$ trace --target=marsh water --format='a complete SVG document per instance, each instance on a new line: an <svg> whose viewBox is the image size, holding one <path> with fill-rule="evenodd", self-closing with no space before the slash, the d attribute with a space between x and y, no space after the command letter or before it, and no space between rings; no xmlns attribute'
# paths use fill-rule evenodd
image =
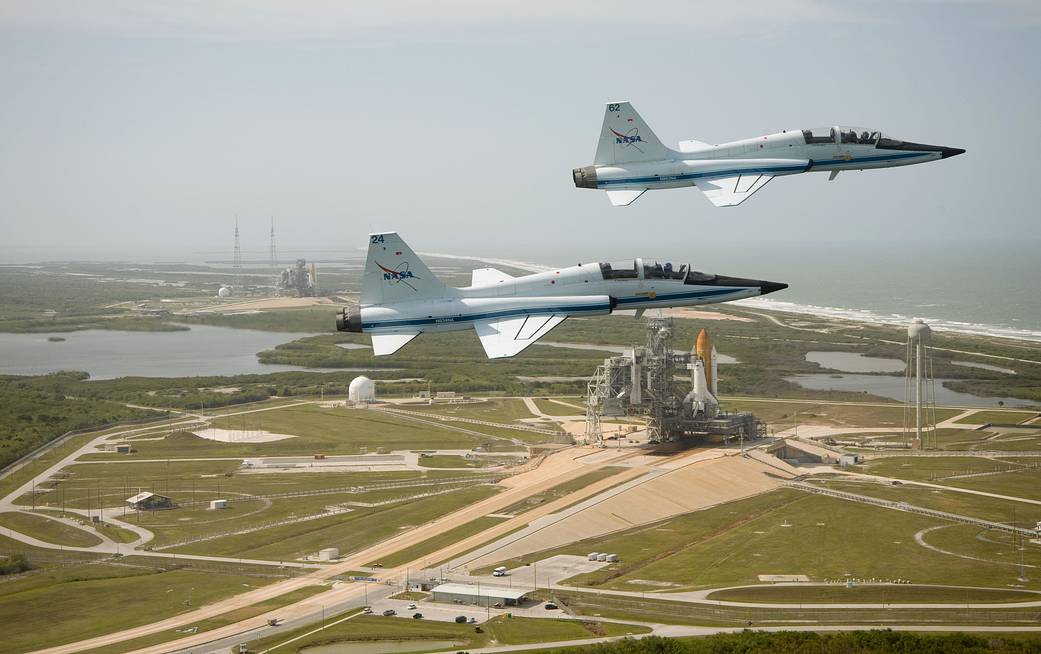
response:
<svg viewBox="0 0 1041 654"><path fill-rule="evenodd" d="M65 370L86 371L95 379L109 379L127 376L174 377L258 374L306 369L297 366L261 364L256 353L311 334L301 333L273 332L194 325L188 331L138 331L89 330L57 333L0 333L0 374L36 375Z"/></svg>
<svg viewBox="0 0 1041 654"><path fill-rule="evenodd" d="M814 390L830 390L865 393L893 399L901 402L905 401L905 377L895 376L860 374L827 374L819 373L790 376L785 379L807 389ZM936 405L945 405L975 407L1000 407L999 402L1003 402L1005 407L1041 407L1041 403L1029 400L1006 397L981 397L944 388L942 382L952 380L936 379L934 386Z"/></svg>

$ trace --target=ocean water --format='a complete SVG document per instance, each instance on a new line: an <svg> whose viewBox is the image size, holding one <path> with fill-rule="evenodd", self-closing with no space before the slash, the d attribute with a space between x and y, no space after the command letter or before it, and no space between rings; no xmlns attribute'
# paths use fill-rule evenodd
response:
<svg viewBox="0 0 1041 654"><path fill-rule="evenodd" d="M1003 337L1041 342L1041 241L922 242L822 243L773 243L757 241L753 230L746 244L709 245L702 242L637 244L634 254L676 262L690 262L696 270L789 283L789 288L762 298L740 301L746 305L809 314L902 325L916 317L925 319L934 329ZM609 257L587 252L583 260L626 258L622 256ZM535 259L539 264L549 263L544 254ZM570 262L573 256L564 255L563 261Z"/></svg>

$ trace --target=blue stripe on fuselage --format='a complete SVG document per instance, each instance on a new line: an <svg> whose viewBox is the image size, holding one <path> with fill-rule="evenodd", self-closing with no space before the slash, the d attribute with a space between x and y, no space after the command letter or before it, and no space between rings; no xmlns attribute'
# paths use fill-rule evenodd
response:
<svg viewBox="0 0 1041 654"><path fill-rule="evenodd" d="M815 167L831 165L854 165L862 163L901 159L929 155L931 152L914 152L910 153L850 159L812 160L809 165L785 166L780 166L712 171L708 172L695 172L676 175L649 176L598 181L598 187L609 185L669 182L683 180L693 180L701 178L707 178L728 177L736 175L761 174L772 174L788 172L808 171Z"/></svg>
<svg viewBox="0 0 1041 654"><path fill-rule="evenodd" d="M370 322L362 324L362 329L366 331L382 328L394 328L487 320L492 320L527 315L540 315L550 313L564 313L573 314L577 313L610 310L610 304L591 304L586 305L551 307L521 308L465 315L428 318ZM661 295L653 297L638 297L618 298L615 302L620 306L629 306L641 303L647 303L685 299L708 298L742 291L749 287L730 287L726 288Z"/></svg>

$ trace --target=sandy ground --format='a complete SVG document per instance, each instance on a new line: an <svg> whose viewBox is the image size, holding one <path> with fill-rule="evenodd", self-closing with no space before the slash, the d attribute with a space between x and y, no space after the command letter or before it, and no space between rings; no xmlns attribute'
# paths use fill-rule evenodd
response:
<svg viewBox="0 0 1041 654"><path fill-rule="evenodd" d="M627 485L620 493L617 488L582 503L568 516L536 529L521 538L503 539L501 548L496 544L478 558L465 562L468 568L473 569L508 559L649 523L757 494L779 487L783 480L778 478L783 472L776 467L768 466L755 459L738 456L721 456L718 451L706 450L666 462L667 468L655 468Z"/></svg>
<svg viewBox="0 0 1041 654"><path fill-rule="evenodd" d="M322 297L278 297L276 298L263 298L255 299L231 300L195 309L195 311L207 311L219 313L251 311L258 311L274 309L286 309L325 305L334 305L333 299Z"/></svg>
<svg viewBox="0 0 1041 654"><path fill-rule="evenodd" d="M201 430L193 432L196 436L210 440L228 443L260 443L283 440L296 437L292 435L274 433L260 430L232 430L213 428Z"/></svg>
<svg viewBox="0 0 1041 654"><path fill-rule="evenodd" d="M723 321L754 322L754 319L711 311L688 308L672 308L668 309L656 309L648 310L649 314L658 315L675 318L704 320ZM636 311L628 310L622 310L613 312L618 315L634 315Z"/></svg>

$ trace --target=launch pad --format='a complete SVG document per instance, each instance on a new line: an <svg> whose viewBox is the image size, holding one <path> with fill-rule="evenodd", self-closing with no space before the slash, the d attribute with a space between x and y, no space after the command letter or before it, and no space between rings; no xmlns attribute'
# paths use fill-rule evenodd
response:
<svg viewBox="0 0 1041 654"><path fill-rule="evenodd" d="M673 346L674 326L671 318L651 318L647 320L645 345L634 347L630 353L608 358L596 371L587 387L586 435L588 442L602 445L605 439L601 419L605 417L644 417L647 421L647 440L652 443L678 439L682 437L701 437L728 442L733 438L753 440L765 435L765 425L749 412L729 413L722 410L717 399L718 372L715 351L705 329L699 334L694 352L676 351ZM689 379L690 392L682 391L682 379Z"/></svg>

